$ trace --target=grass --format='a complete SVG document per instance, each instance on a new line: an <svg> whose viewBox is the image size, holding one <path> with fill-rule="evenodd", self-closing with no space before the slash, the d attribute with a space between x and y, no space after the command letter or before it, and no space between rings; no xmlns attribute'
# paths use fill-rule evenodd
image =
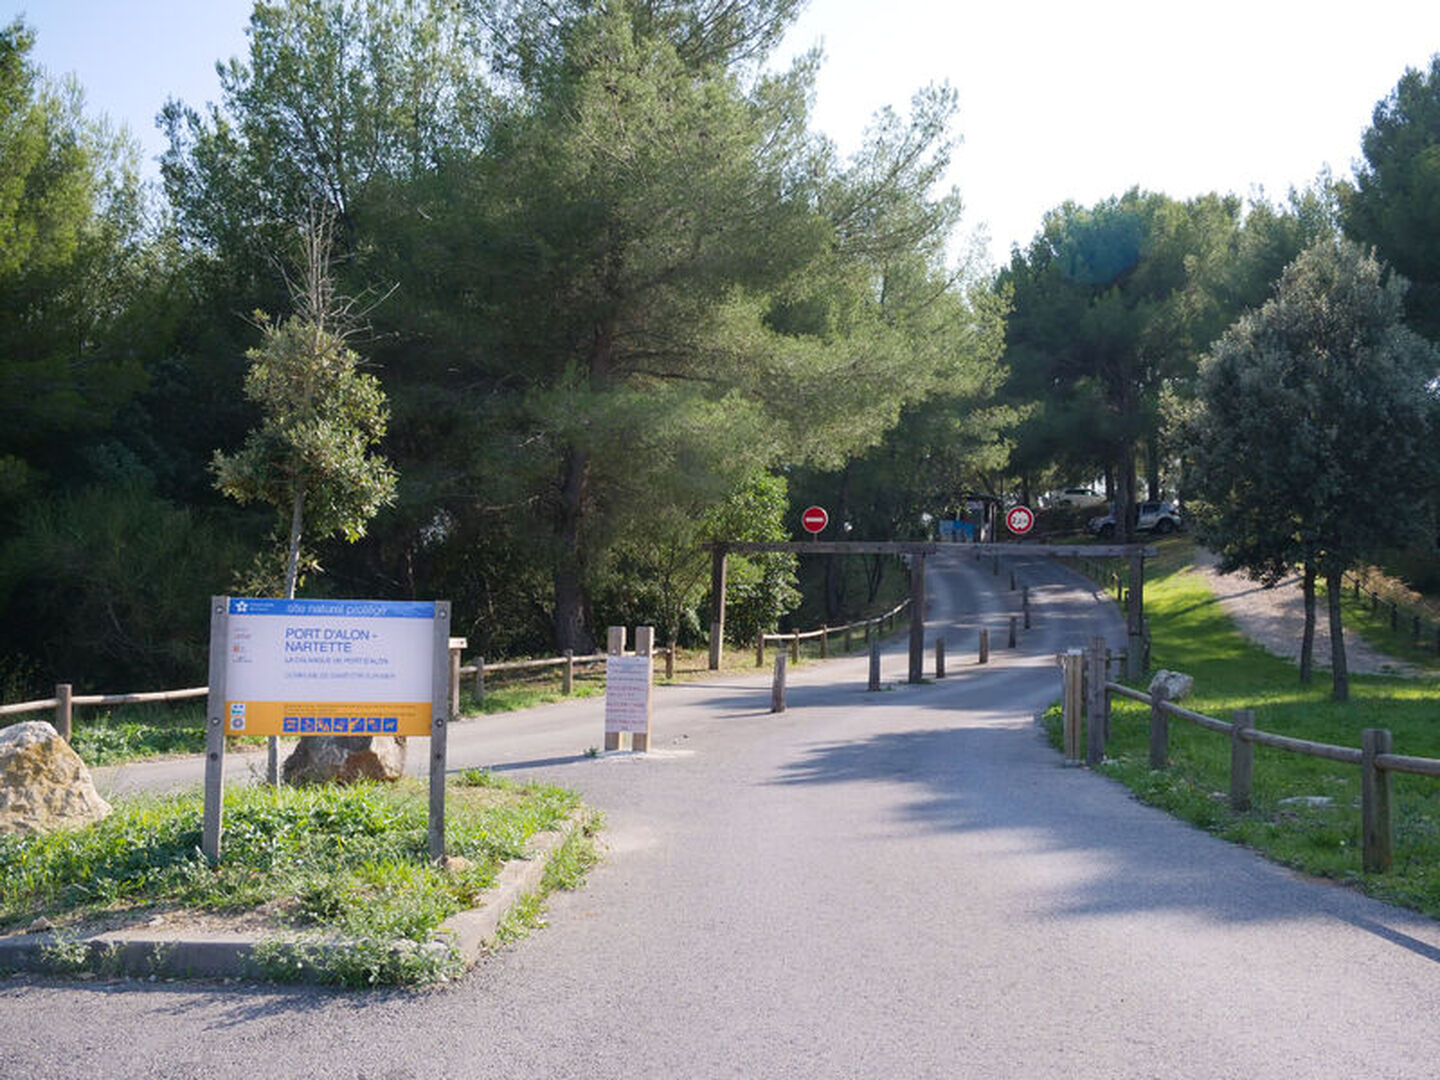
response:
<svg viewBox="0 0 1440 1080"><path fill-rule="evenodd" d="M1440 917L1440 781L1397 774L1394 781L1395 863L1389 874L1367 874L1361 869L1360 771L1354 767L1257 746L1252 810L1237 813L1228 806L1229 740L1176 719L1171 719L1168 769L1153 772L1148 765L1148 708L1116 698L1112 712L1112 737L1101 770L1130 787L1138 797L1229 840L1244 844L1303 872L1350 883L1373 895ZM1160 543L1160 557L1147 563L1146 604L1152 635L1152 667L1183 671L1195 677L1195 691L1183 706L1197 712L1228 720L1235 709L1254 709L1259 729L1320 742L1358 748L1364 727L1385 727L1393 733L1396 753L1440 758L1440 682L1384 676L1351 676L1351 701L1331 702L1329 673L1318 672L1311 687L1300 686L1296 667L1245 641L1198 575L1186 574L1193 550L1188 540L1176 539ZM1046 716L1052 741L1060 745L1058 708ZM1297 801L1312 797L1330 800L1319 806Z"/></svg>
<svg viewBox="0 0 1440 1080"><path fill-rule="evenodd" d="M478 903L506 861L523 856L531 836L557 827L580 807L575 793L549 785L508 783L472 770L453 780L447 797L446 851L457 858L442 868L427 856L428 799L425 784L234 788L226 794L222 860L212 868L200 853L203 802L198 795L139 797L123 801L106 820L82 829L28 837L0 836L0 929L14 932L43 917L66 941L66 933L84 924L134 922L177 910L232 916L261 913L274 933L259 956L274 977L302 976L342 985L412 985L445 980L459 969L452 951L431 941L443 920ZM569 872L551 887L575 887L594 856L588 828L578 831Z"/></svg>

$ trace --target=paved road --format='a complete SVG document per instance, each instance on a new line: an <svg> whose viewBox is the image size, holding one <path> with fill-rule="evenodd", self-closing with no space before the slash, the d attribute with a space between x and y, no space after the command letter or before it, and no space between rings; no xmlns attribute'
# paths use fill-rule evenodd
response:
<svg viewBox="0 0 1440 1080"><path fill-rule="evenodd" d="M1014 653L999 647L985 670L972 661L976 620L1001 628L1013 598L984 565L964 560L932 569L930 631L946 633L953 674L941 683L865 693L863 659L808 666L793 674L787 714L771 716L763 678L667 689L657 699L655 753L587 759L582 751L599 740L598 704L575 703L457 726L451 738L453 765L485 764L574 786L608 815L610 853L583 891L554 899L549 928L485 961L457 986L423 994L360 995L274 987L76 983L27 978L0 981L0 1074L32 1077L746 1077L1207 1078L1436 1077L1440 1067L1440 926L1333 887L1310 883L1134 802L1123 789L1084 770L1067 769L1038 736L1031 714L1058 693L1053 654L1099 628L1119 641L1113 613L1061 569L1030 566L1037 625ZM886 678L904 678L902 642L886 659ZM143 770L129 769L106 784L139 783Z"/></svg>

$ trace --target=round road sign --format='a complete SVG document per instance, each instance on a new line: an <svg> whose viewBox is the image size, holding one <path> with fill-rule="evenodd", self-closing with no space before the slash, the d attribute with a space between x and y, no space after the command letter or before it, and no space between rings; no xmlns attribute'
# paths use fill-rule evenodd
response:
<svg viewBox="0 0 1440 1080"><path fill-rule="evenodd" d="M802 514L801 522L806 531L812 534L817 534L827 527L828 521L828 512L820 506L810 506Z"/></svg>
<svg viewBox="0 0 1440 1080"><path fill-rule="evenodd" d="M1011 532L1021 536L1030 531L1035 521L1034 513L1027 507L1022 505L1011 508L1006 515L1006 523Z"/></svg>

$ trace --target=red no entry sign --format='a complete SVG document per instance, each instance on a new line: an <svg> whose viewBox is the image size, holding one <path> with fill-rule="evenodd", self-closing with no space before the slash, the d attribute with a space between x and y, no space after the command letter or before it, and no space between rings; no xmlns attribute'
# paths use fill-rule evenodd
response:
<svg viewBox="0 0 1440 1080"><path fill-rule="evenodd" d="M811 506L802 513L801 524L810 534L817 534L827 527L828 521L828 512L820 506Z"/></svg>
<svg viewBox="0 0 1440 1080"><path fill-rule="evenodd" d="M1030 531L1035 521L1034 514L1027 506L1017 506L1010 509L1006 515L1006 523L1011 532L1021 536Z"/></svg>

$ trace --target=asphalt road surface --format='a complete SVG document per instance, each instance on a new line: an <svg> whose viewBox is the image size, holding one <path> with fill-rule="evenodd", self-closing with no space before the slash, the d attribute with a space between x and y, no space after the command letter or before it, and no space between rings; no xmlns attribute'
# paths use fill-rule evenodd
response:
<svg viewBox="0 0 1440 1080"><path fill-rule="evenodd" d="M1035 626L1009 651L1003 630L1018 601L988 564L957 556L931 568L927 642L944 633L951 659L946 680L908 687L902 639L886 650L884 691L866 693L864 658L792 670L786 714L770 715L768 675L659 690L651 754L585 757L602 739L599 701L576 702L457 724L450 735L451 768L481 765L572 786L606 814L608 853L583 890L552 899L548 927L486 959L458 984L427 992L366 994L261 985L71 981L24 976L0 980L0 1076L41 1078L828 1077L1061 1078L1433 1078L1440 1074L1440 925L1336 887L1303 879L1137 803L1116 783L1065 764L1041 739L1033 714L1059 695L1054 653L1100 631L1121 643L1116 611L1063 569L1039 562L1021 568L1032 587ZM102 771L106 791L199 782L198 762ZM991 626L992 663L975 663L976 626Z"/></svg>

